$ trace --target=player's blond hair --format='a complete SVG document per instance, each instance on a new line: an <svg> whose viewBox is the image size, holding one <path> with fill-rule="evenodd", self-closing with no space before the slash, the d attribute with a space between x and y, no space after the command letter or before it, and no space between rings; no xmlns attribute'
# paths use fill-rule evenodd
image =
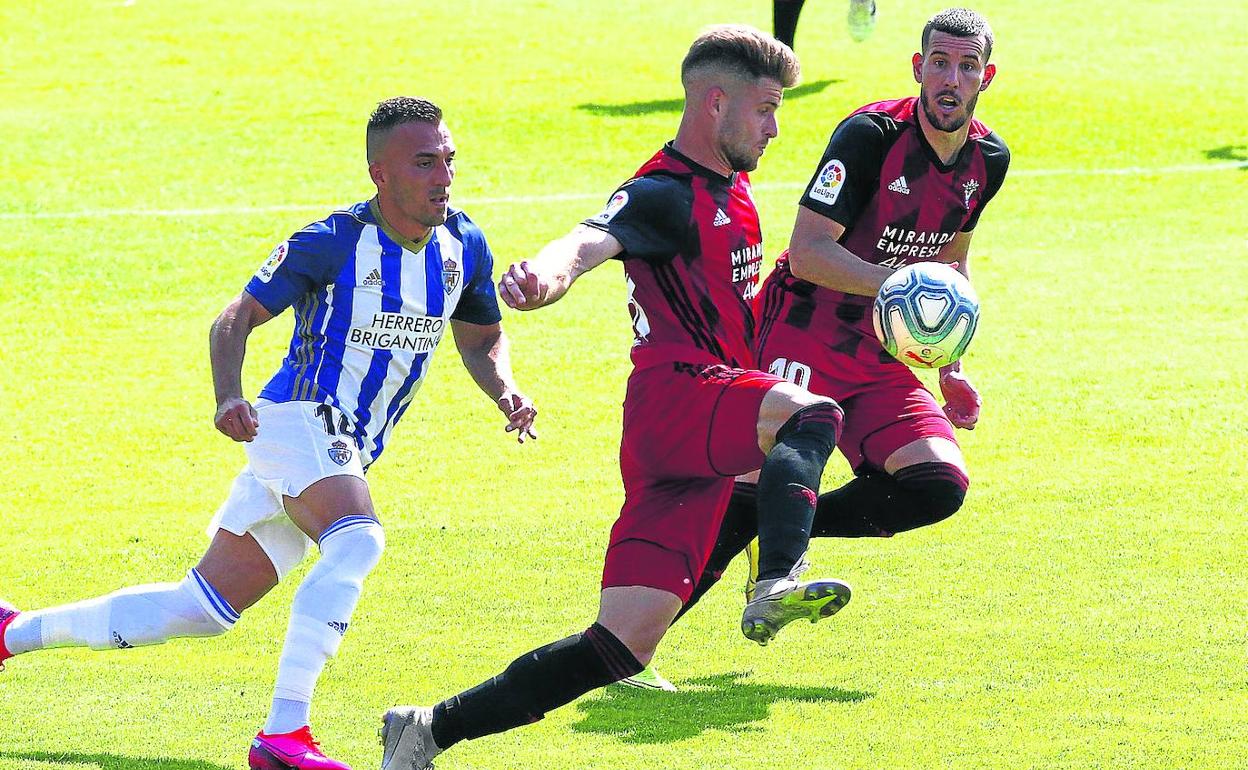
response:
<svg viewBox="0 0 1248 770"><path fill-rule="evenodd" d="M784 89L794 86L800 80L800 65L794 50L775 38L751 26L740 24L727 24L709 27L694 41L683 61L681 71L682 83L687 87L696 73L709 70L726 71L741 77L752 79L768 78L779 82Z"/></svg>

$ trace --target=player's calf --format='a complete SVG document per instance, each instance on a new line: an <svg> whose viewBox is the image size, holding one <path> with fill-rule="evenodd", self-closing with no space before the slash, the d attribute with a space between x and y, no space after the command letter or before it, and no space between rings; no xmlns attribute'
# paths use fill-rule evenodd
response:
<svg viewBox="0 0 1248 770"><path fill-rule="evenodd" d="M179 583L152 584L128 588L102 597L40 611L22 613L11 618L4 631L4 644L10 656L37 650L60 647L85 646L96 650L121 649L157 644L176 638L217 636L231 630L241 615L194 569Z"/></svg>

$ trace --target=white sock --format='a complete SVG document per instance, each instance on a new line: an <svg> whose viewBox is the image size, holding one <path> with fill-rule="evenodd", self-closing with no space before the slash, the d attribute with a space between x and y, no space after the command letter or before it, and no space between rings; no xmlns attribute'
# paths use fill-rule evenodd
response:
<svg viewBox="0 0 1248 770"><path fill-rule="evenodd" d="M316 683L327 661L336 654L360 595L364 579L379 560L384 548L384 533L377 520L361 515L343 517L325 530L320 539L321 558L308 574L296 592L274 691L274 704L263 732L271 734L290 732L308 724L306 711L293 707L290 702L310 704Z"/></svg>
<svg viewBox="0 0 1248 770"><path fill-rule="evenodd" d="M143 585L124 589L102 597L43 610L23 613L14 620L6 634L6 645L13 654L58 647L85 646L98 650L134 647L161 643L173 638L216 636L231 629L240 615L192 568L182 582Z"/></svg>

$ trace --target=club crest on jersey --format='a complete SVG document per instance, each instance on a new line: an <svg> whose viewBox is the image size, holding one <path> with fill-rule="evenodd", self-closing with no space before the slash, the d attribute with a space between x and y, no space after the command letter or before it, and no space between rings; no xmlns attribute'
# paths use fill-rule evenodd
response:
<svg viewBox="0 0 1248 770"><path fill-rule="evenodd" d="M817 175L808 192L809 198L830 205L835 205L846 178L846 170L844 164L836 158L826 163Z"/></svg>
<svg viewBox="0 0 1248 770"><path fill-rule="evenodd" d="M344 466L352 459L352 451L344 441L336 439L327 451L331 460L340 466Z"/></svg>
<svg viewBox="0 0 1248 770"><path fill-rule="evenodd" d="M286 257L288 252L288 242L284 241L275 247L266 260L260 267L255 275L262 283L269 283L277 270Z"/></svg>
<svg viewBox="0 0 1248 770"><path fill-rule="evenodd" d="M590 219L589 221L599 224L607 224L613 219L615 215L627 205L629 198L628 193L623 190L618 190L612 197L602 212Z"/></svg>
<svg viewBox="0 0 1248 770"><path fill-rule="evenodd" d="M443 263L443 279L445 291L449 295L458 284L461 274L457 264L453 259L447 258Z"/></svg>
<svg viewBox="0 0 1248 770"><path fill-rule="evenodd" d="M968 181L963 185L964 199L964 204L966 208L970 209L970 200L979 188L979 183L973 179Z"/></svg>

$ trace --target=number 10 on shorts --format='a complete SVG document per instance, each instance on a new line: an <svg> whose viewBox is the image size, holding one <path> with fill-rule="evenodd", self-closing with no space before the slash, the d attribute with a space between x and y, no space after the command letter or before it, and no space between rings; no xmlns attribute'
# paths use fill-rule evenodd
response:
<svg viewBox="0 0 1248 770"><path fill-rule="evenodd" d="M803 388L808 388L811 373L811 369L806 365L796 361L783 358L777 358L770 365L768 372L784 379Z"/></svg>

